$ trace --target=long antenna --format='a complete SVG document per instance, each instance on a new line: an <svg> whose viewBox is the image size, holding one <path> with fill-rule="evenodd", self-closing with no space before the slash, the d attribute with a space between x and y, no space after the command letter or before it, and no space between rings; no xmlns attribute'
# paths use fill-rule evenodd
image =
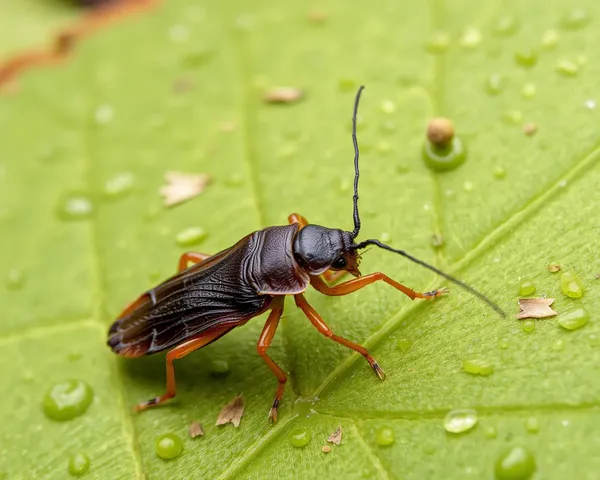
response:
<svg viewBox="0 0 600 480"><path fill-rule="evenodd" d="M427 263L412 256L402 250L395 249L375 239L370 239L359 243L352 247L358 249L363 248L369 245L374 245L386 250L399 254L420 265L434 272L452 282L458 285L483 301L494 310L502 317L506 317L506 313L496 304L483 294L467 284Z"/></svg>
<svg viewBox="0 0 600 480"><path fill-rule="evenodd" d="M351 235L353 239L358 236L361 226L358 208L358 200L359 198L358 193L359 171L359 151L356 134L356 126L357 114L359 102L364 86L360 86L356 95L354 105L352 120L352 139L355 153L354 160L354 165L355 171L354 182L353 211L354 229Z"/></svg>

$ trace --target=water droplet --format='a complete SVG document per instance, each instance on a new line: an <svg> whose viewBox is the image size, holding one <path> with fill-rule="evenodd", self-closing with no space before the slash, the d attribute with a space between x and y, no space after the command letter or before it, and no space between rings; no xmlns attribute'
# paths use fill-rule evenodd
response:
<svg viewBox="0 0 600 480"><path fill-rule="evenodd" d="M539 422L537 418L532 416L527 418L524 423L525 429L530 433L538 433L540 428L539 426Z"/></svg>
<svg viewBox="0 0 600 480"><path fill-rule="evenodd" d="M393 429L388 426L381 426L376 433L376 443L380 446L389 446L393 444L395 440L395 435Z"/></svg>
<svg viewBox="0 0 600 480"><path fill-rule="evenodd" d="M494 166L493 174L494 178L499 180L505 178L507 174L507 172L505 168L501 166L496 166L495 168Z"/></svg>
<svg viewBox="0 0 600 480"><path fill-rule="evenodd" d="M513 125L520 125L523 119L523 115L521 111L516 109L510 109L505 111L502 115L502 119L506 124Z"/></svg>
<svg viewBox="0 0 600 480"><path fill-rule="evenodd" d="M465 181L463 184L463 190L468 193L472 192L474 189L475 188L473 182L469 181Z"/></svg>
<svg viewBox="0 0 600 480"><path fill-rule="evenodd" d="M575 30L580 29L584 27L590 22L591 18L587 10L583 9L574 9L563 17L561 21L561 25L564 29L569 30Z"/></svg>
<svg viewBox="0 0 600 480"><path fill-rule="evenodd" d="M342 78L338 80L338 88L343 92L351 92L355 91L357 87L357 83L354 79L346 78Z"/></svg>
<svg viewBox="0 0 600 480"><path fill-rule="evenodd" d="M429 52L435 54L440 54L445 52L448 48L450 44L450 37L446 32L435 32L430 36L425 45L425 49Z"/></svg>
<svg viewBox="0 0 600 480"><path fill-rule="evenodd" d="M173 43L183 43L188 41L190 37L190 32L188 28L183 25L174 25L169 28L168 32L168 36L169 40Z"/></svg>
<svg viewBox="0 0 600 480"><path fill-rule="evenodd" d="M475 375L487 376L492 374L494 372L495 368L494 364L488 359L483 357L477 356L473 356L463 360L463 370L468 373Z"/></svg>
<svg viewBox="0 0 600 480"><path fill-rule="evenodd" d="M379 237L380 241L384 243L388 243L391 242L392 238L390 233L386 232L382 232Z"/></svg>
<svg viewBox="0 0 600 480"><path fill-rule="evenodd" d="M202 242L206 239L208 235L203 228L199 227L189 227L179 232L176 236L176 243L181 246L189 246L196 245Z"/></svg>
<svg viewBox="0 0 600 480"><path fill-rule="evenodd" d="M90 218L94 212L94 204L90 196L84 193L70 193L63 196L60 200L57 209L58 216L64 220L78 220Z"/></svg>
<svg viewBox="0 0 600 480"><path fill-rule="evenodd" d="M255 19L253 15L245 13L238 16L235 20L235 28L239 31L245 32L249 32L256 29L257 24Z"/></svg>
<svg viewBox="0 0 600 480"><path fill-rule="evenodd" d="M378 143L376 147L377 151L382 154L387 154L391 152L392 148L392 146L390 142L383 140L379 142Z"/></svg>
<svg viewBox="0 0 600 480"><path fill-rule="evenodd" d="M233 188L239 187L243 184L244 178L241 174L238 173L234 173L225 179L225 184L230 187L235 187Z"/></svg>
<svg viewBox="0 0 600 480"><path fill-rule="evenodd" d="M590 110L594 110L596 108L597 104L597 102L596 101L592 99L589 99L584 102L584 106Z"/></svg>
<svg viewBox="0 0 600 480"><path fill-rule="evenodd" d="M458 409L449 411L445 417L443 422L445 430L450 433L463 433L472 429L478 422L477 412L472 409Z"/></svg>
<svg viewBox="0 0 600 480"><path fill-rule="evenodd" d="M291 431L289 437L290 442L292 446L299 448L306 446L311 441L312 435L310 431L306 428L298 428Z"/></svg>
<svg viewBox="0 0 600 480"><path fill-rule="evenodd" d="M565 347L565 343L564 340L560 339L558 339L554 341L552 348L556 351L563 351Z"/></svg>
<svg viewBox="0 0 600 480"><path fill-rule="evenodd" d="M171 433L167 433L161 435L156 438L155 443L155 449L157 456L163 459L168 460L173 459L177 457L182 453L183 449L183 443L181 439L178 435Z"/></svg>
<svg viewBox="0 0 600 480"><path fill-rule="evenodd" d="M584 288L583 284L581 280L574 272L570 271L562 272L560 279L561 289L564 294L570 298L581 298L584 292Z"/></svg>
<svg viewBox="0 0 600 480"><path fill-rule="evenodd" d="M17 268L13 268L9 270L6 279L6 288L9 290L18 290L24 287L25 281L25 276L23 271Z"/></svg>
<svg viewBox="0 0 600 480"><path fill-rule="evenodd" d="M573 330L578 329L584 326L588 323L589 319L589 314L584 308L580 308L567 314L559 316L558 321L559 325L565 329L569 330Z"/></svg>
<svg viewBox="0 0 600 480"><path fill-rule="evenodd" d="M502 338L498 340L498 347L501 349L505 349L509 348L510 344L509 340L506 338Z"/></svg>
<svg viewBox="0 0 600 480"><path fill-rule="evenodd" d="M101 105L96 108L94 115L94 119L95 123L99 125L103 125L111 122L114 116L114 110L111 105L105 104L106 105Z"/></svg>
<svg viewBox="0 0 600 480"><path fill-rule="evenodd" d="M90 385L81 380L70 380L53 385L43 398L43 409L46 416L54 420L61 421L70 420L85 413L91 404L94 397L94 392Z"/></svg>
<svg viewBox="0 0 600 480"><path fill-rule="evenodd" d="M129 172L124 172L116 175L110 179L105 183L104 190L104 194L109 197L116 197L121 196L131 191L134 184L135 178L133 174Z"/></svg>
<svg viewBox="0 0 600 480"><path fill-rule="evenodd" d="M535 285L531 279L522 279L519 285L518 292L520 296L527 296L533 294L536 290L536 289Z"/></svg>
<svg viewBox="0 0 600 480"><path fill-rule="evenodd" d="M495 73L490 75L487 79L485 84L486 90L490 95L497 95L501 93L506 87L508 83L508 78L504 75Z"/></svg>
<svg viewBox="0 0 600 480"><path fill-rule="evenodd" d="M85 474L89 470L90 466L90 460L88 456L82 453L77 453L69 457L68 468L69 473L73 476L81 476Z"/></svg>
<svg viewBox="0 0 600 480"><path fill-rule="evenodd" d="M547 266L548 271L552 273L555 273L561 270L561 266L559 262L555 261L551 261Z"/></svg>
<svg viewBox="0 0 600 480"><path fill-rule="evenodd" d="M478 29L473 27L468 27L463 33L461 37L459 42L462 47L469 49L473 49L477 47L482 42L482 37L481 33Z"/></svg>
<svg viewBox="0 0 600 480"><path fill-rule="evenodd" d="M497 438L498 433L496 427L492 426L486 426L484 429L484 433L485 437L490 439Z"/></svg>
<svg viewBox="0 0 600 480"><path fill-rule="evenodd" d="M532 320L524 320L521 324L522 331L523 331L527 333L532 333L535 329L535 322Z"/></svg>
<svg viewBox="0 0 600 480"><path fill-rule="evenodd" d="M498 19L493 29L493 30L496 35L503 36L508 36L513 34L517 31L518 27L517 21L511 17L505 16Z"/></svg>
<svg viewBox="0 0 600 480"><path fill-rule="evenodd" d="M390 120L386 120L380 124L380 128L384 133L388 133L395 132L397 128L396 124L392 121Z"/></svg>
<svg viewBox="0 0 600 480"><path fill-rule="evenodd" d="M391 100L387 99L383 99L381 103L380 107L382 111L383 112L387 114L391 114L395 112L396 111L396 107L395 103Z"/></svg>
<svg viewBox="0 0 600 480"><path fill-rule="evenodd" d="M590 346L595 347L599 347L600 345L600 336L594 333L592 333L588 335L588 342Z"/></svg>
<svg viewBox="0 0 600 480"><path fill-rule="evenodd" d="M521 446L513 446L502 453L496 462L494 467L495 477L498 480L528 480L532 476L536 469L536 463L533 454L528 450Z"/></svg>
<svg viewBox="0 0 600 480"><path fill-rule="evenodd" d="M422 153L422 157L426 165L431 169L435 171L444 171L453 170L464 163L467 153L462 141L460 138L455 136L448 146L444 147L435 147L430 141L426 140L423 145Z"/></svg>
<svg viewBox="0 0 600 480"><path fill-rule="evenodd" d="M397 345L400 351L404 352L408 350L412 345L412 343L409 339L405 338L401 338L397 341Z"/></svg>
<svg viewBox="0 0 600 480"><path fill-rule="evenodd" d="M573 77L578 75L580 68L578 64L570 60L562 59L557 62L556 67L556 71L560 74L564 76L568 76Z"/></svg>
<svg viewBox="0 0 600 480"><path fill-rule="evenodd" d="M559 37L559 33L555 30L548 30L543 34L541 42L542 47L548 49L552 49L556 47L558 43Z"/></svg>
<svg viewBox="0 0 600 480"><path fill-rule="evenodd" d="M530 68L534 66L537 62L538 58L536 52L532 49L523 49L515 53L515 59L518 65L526 68Z"/></svg>
<svg viewBox="0 0 600 480"><path fill-rule="evenodd" d="M228 374L230 371L230 367L229 363L225 360L216 359L210 362L210 371L213 376L222 376Z"/></svg>
<svg viewBox="0 0 600 480"><path fill-rule="evenodd" d="M525 98L530 99L536 96L536 88L535 84L531 83L528 83L523 86L522 91L522 96Z"/></svg>

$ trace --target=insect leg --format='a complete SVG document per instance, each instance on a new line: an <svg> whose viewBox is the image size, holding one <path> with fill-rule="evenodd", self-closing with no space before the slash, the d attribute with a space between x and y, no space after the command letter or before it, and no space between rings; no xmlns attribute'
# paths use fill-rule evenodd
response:
<svg viewBox="0 0 600 480"><path fill-rule="evenodd" d="M182 358L193 351L198 349L210 343L236 326L230 326L214 330L201 336L187 341L169 351L166 356L166 391L163 395L138 404L135 408L136 413L152 406L158 405L166 401L171 398L175 397L176 393L175 373L174 369L173 360Z"/></svg>
<svg viewBox="0 0 600 480"><path fill-rule="evenodd" d="M376 272L357 278L352 279L335 286L329 286L321 279L315 276L311 277L311 283L314 288L325 295L332 296L339 296L349 294L377 281L383 281L405 294L412 299L419 298L434 298L442 295L448 293L447 289L443 288L429 292L423 293L415 291L397 282L381 272Z"/></svg>
<svg viewBox="0 0 600 480"><path fill-rule="evenodd" d="M325 281L329 283L333 283L348 273L346 270L327 270L322 275Z"/></svg>
<svg viewBox="0 0 600 480"><path fill-rule="evenodd" d="M306 219L306 218L299 214L294 213L288 216L288 221L290 224L297 223L299 224L301 228L309 224L309 223Z"/></svg>
<svg viewBox="0 0 600 480"><path fill-rule="evenodd" d="M188 268L188 263L190 262L194 263L198 263L210 257L211 255L204 254L196 252L187 252L182 254L179 260L178 268L178 272L182 272Z"/></svg>
<svg viewBox="0 0 600 480"><path fill-rule="evenodd" d="M320 333L333 340L363 355L380 379L385 378L385 373L378 363L363 346L354 343L333 333L333 332L321 317L305 299L302 294L294 295L296 304L303 312Z"/></svg>
<svg viewBox="0 0 600 480"><path fill-rule="evenodd" d="M277 377L279 382L274 401L268 417L271 421L276 422L278 417L278 407L283 394L287 377L284 371L268 356L267 351L275 334L283 310L284 300L284 296L280 297L275 297L271 305L271 311L268 317L259 339L257 346L258 353Z"/></svg>

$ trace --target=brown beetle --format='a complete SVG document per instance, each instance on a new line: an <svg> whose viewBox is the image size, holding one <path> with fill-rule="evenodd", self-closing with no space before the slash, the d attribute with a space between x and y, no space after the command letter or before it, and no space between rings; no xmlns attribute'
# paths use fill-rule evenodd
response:
<svg viewBox="0 0 600 480"><path fill-rule="evenodd" d="M453 277L407 254L373 239L354 243L361 226L358 209L359 152L356 137L356 115L362 87L357 92L354 105L352 138L355 152L354 164L355 169L353 205L354 228L352 232L310 224L297 213L289 216L289 225L270 227L251 233L229 248L213 256L190 252L181 255L178 274L145 293L125 309L109 330L108 344L114 352L125 357L138 357L170 349L166 356L166 393L136 406L137 412L175 397L176 391L173 361L213 342L240 325L270 309L269 314L257 345L258 352L280 381L268 418L277 421L277 412L287 378L285 373L267 354L283 311L284 297L293 294L296 304L321 334L362 354L378 376L384 378L384 371L365 348L335 334L305 299L303 293L309 284L325 295L336 296L349 294L377 281L385 282L411 298L434 298L448 292L445 288L425 293L419 293L378 272L362 276L358 268L360 260L359 250L369 245L374 245L401 255L431 270L471 292L504 316L504 312L481 293ZM347 272L357 277L334 286L328 284ZM196 263L188 268L188 262Z"/></svg>

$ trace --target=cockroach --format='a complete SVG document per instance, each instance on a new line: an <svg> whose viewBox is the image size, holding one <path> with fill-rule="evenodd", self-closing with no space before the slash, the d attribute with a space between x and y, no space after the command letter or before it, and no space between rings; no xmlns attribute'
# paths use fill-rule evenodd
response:
<svg viewBox="0 0 600 480"><path fill-rule="evenodd" d="M212 256L194 252L183 253L179 261L179 273L144 293L124 310L110 328L107 343L114 352L124 357L135 358L168 350L166 357L166 391L163 395L138 404L134 410L140 411L175 397L176 389L173 361L215 341L252 318L270 310L257 345L258 353L276 376L279 382L268 418L275 423L287 378L286 374L267 354L282 314L285 296L292 295L297 305L321 334L361 354L381 380L385 375L383 369L364 347L335 334L303 296L309 284L321 293L330 296L347 295L380 280L412 298L432 299L447 293L446 287L424 293L412 290L380 272L363 275L359 272L360 250L371 245L396 253L432 271L475 295L504 317L504 312L494 303L474 288L401 250L393 248L375 239L356 242L361 226L358 207L359 151L356 134L356 117L363 85L355 96L352 120L352 139L355 154L354 158L353 231L310 224L299 214L289 215L289 225L268 227L249 234L230 247ZM356 278L334 285L335 280L348 272Z"/></svg>

